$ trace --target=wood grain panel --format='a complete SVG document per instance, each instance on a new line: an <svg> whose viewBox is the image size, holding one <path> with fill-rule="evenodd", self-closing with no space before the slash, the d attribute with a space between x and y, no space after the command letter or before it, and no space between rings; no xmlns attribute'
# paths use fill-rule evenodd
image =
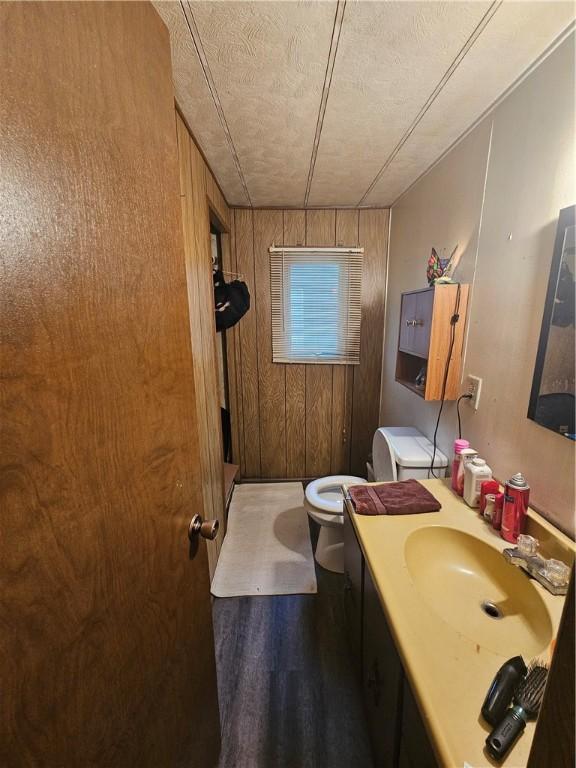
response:
<svg viewBox="0 0 576 768"><path fill-rule="evenodd" d="M354 367L351 456L351 470L353 474L364 475L366 461L370 452L374 432L378 426L384 326L385 284L386 280L387 258L388 223L389 211L385 209L378 210L359 210L359 240L364 249L362 296L362 319L360 364Z"/></svg>
<svg viewBox="0 0 576 768"><path fill-rule="evenodd" d="M1 494L2 519L0 676L2 680L0 758L1 766L198 766L217 763L219 732L206 548L203 542L191 560L186 532L192 509L203 510L198 460L199 448L179 196L177 151L168 35L151 5L144 3L13 3L0 5L0 150L4 172L0 177L2 285Z"/></svg>
<svg viewBox="0 0 576 768"><path fill-rule="evenodd" d="M352 413L353 373L354 366L345 366L339 365L333 367L332 408L331 461L331 472L335 474L348 473L350 469L351 424ZM359 213L355 210L338 210L336 214L336 246L356 246L358 242Z"/></svg>
<svg viewBox="0 0 576 768"><path fill-rule="evenodd" d="M304 477L306 472L305 463L305 442L301 425L305 424L306 408L305 375L305 366L300 364L286 364L286 443L287 477ZM287 246L305 245L306 227L305 211L301 211L284 211L284 237L283 244Z"/></svg>
<svg viewBox="0 0 576 768"><path fill-rule="evenodd" d="M239 328L238 324L224 332L226 336L226 358L228 378L228 392L231 426L232 460L239 464L241 455L240 442L242 435L240 424L242 420L241 409L242 403L240 395L241 387L239 380L241 373L241 363L239 353ZM230 233L221 235L223 269L227 272L237 274L235 239L234 213L232 209L229 214L230 218Z"/></svg>
<svg viewBox="0 0 576 768"><path fill-rule="evenodd" d="M211 175L199 150L191 138L192 182L196 214L195 219L195 229L197 238L196 265L196 276L200 291L200 314L198 318L202 329L202 353L201 370L205 383L205 401L198 400L199 409L205 413L208 430L208 441L201 449L208 456L208 473L203 482L208 485L211 499L211 510L207 517L218 520L220 525L220 533L216 539L208 543L208 551L211 576L213 576L225 532L225 502L223 452L220 407L218 363L218 343L215 321L211 250L209 201L207 189L208 179Z"/></svg>
<svg viewBox="0 0 576 768"><path fill-rule="evenodd" d="M442 396L442 387L444 379L446 360L450 348L451 328L451 318L457 306L460 319L455 328L453 349L446 384L445 398L455 400L459 396L464 335L466 325L469 288L468 284L461 284L460 289L460 295L458 299L458 286L452 285L440 286L434 290L432 324L430 338L425 395L426 399L440 400Z"/></svg>
<svg viewBox="0 0 576 768"><path fill-rule="evenodd" d="M196 407L200 433L202 485L205 517L219 520L221 530L217 539L208 543L210 574L214 573L225 531L225 514L222 441L218 382L217 341L213 308L213 291L210 236L210 217L206 185L209 172L199 151L189 134L183 120L177 114L177 132L181 162L180 177L185 193L182 204L190 317L190 329L193 353L195 378L197 388Z"/></svg>
<svg viewBox="0 0 576 768"><path fill-rule="evenodd" d="M332 380L333 366L312 364L306 366L306 475L312 477L327 475L331 470L332 432ZM336 218L334 210L308 210L306 214L306 246L327 246L335 244L335 222Z"/></svg>
<svg viewBox="0 0 576 768"><path fill-rule="evenodd" d="M253 225L253 210L237 209L235 213L235 238L237 267L248 287L252 298L251 308L239 323L242 372L243 454L241 461L241 476L256 478L261 476L258 377L258 362L257 323L256 310L254 302L255 292Z"/></svg>
<svg viewBox="0 0 576 768"><path fill-rule="evenodd" d="M335 244L336 230L336 214L335 210L321 210L311 209L306 211L306 246L330 246Z"/></svg>
<svg viewBox="0 0 576 768"><path fill-rule="evenodd" d="M212 173L206 164L206 176L207 194L210 206L216 215L223 230L229 233L231 224L230 221L230 212L227 204L216 182Z"/></svg>
<svg viewBox="0 0 576 768"><path fill-rule="evenodd" d="M201 320L202 306L195 254L198 246L196 238L196 214L192 184L192 160L190 139L186 126L177 113L176 120L179 160L182 216L190 325L190 333L194 365L195 389L195 404L201 449L199 459L201 483L202 505L204 515L212 515L212 498L208 478L210 471L210 463L206 448L209 442L210 432L206 408L201 407L207 397L205 379L202 368L203 362L203 342Z"/></svg>
<svg viewBox="0 0 576 768"><path fill-rule="evenodd" d="M349 210L283 210L283 244L288 245L366 245L362 238L368 238L364 278L362 342L363 354L360 366L340 366L288 364L284 366L285 386L285 403L278 402L278 414L269 413L267 418L274 419L285 410L284 440L286 461L285 477L313 477L334 472L350 471L353 450L355 471L363 476L373 434L378 420L388 224L388 210L363 211ZM258 366L264 354L270 354L267 343L255 347L255 338L269 322L269 294L264 297L266 308L260 306L260 294L265 289L261 267L256 267L258 291L252 293L252 307L258 319L257 329L251 311L238 325L239 348L236 355L239 423L242 475L247 477L245 448L252 453L251 477L259 477L256 453L259 448L253 437L262 442L272 440L260 422L263 407L262 376L258 377ZM249 277L255 273L250 257L253 252L250 228L251 216L262 216L264 222L275 211L235 209L233 226L238 258L236 269ZM238 247L238 236L242 228L245 244ZM248 403L248 415L240 416L241 406ZM361 234L360 215L365 216ZM356 416L356 432L353 425L353 412ZM276 450L282 451L281 443L276 442ZM241 264L240 253L245 253ZM276 381L276 394L280 389ZM248 360L243 359L247 350ZM257 385L260 378L260 394Z"/></svg>
<svg viewBox="0 0 576 768"><path fill-rule="evenodd" d="M270 259L268 249L273 243L282 244L283 232L283 218L282 211L271 211L257 210L253 212L254 232L255 294L258 334L258 364L261 470L261 476L267 478L279 478L286 477L286 400L285 365L272 363L271 297L270 282Z"/></svg>
<svg viewBox="0 0 576 768"><path fill-rule="evenodd" d="M306 215L304 210L284 210L284 245L289 246L301 246L305 245L306 233Z"/></svg>
<svg viewBox="0 0 576 768"><path fill-rule="evenodd" d="M574 570L573 566L569 589L567 593L547 685L538 719L528 762L528 768L543 768L547 766L557 768L572 768L574 764L575 746L575 643L576 630L575 621Z"/></svg>

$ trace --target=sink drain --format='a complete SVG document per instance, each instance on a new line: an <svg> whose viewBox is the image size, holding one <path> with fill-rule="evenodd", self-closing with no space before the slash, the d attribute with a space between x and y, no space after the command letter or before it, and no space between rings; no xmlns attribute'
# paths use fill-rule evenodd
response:
<svg viewBox="0 0 576 768"><path fill-rule="evenodd" d="M499 619L503 618L503 614L500 608L494 603L490 601L483 601L481 604L481 608L485 614L494 619Z"/></svg>

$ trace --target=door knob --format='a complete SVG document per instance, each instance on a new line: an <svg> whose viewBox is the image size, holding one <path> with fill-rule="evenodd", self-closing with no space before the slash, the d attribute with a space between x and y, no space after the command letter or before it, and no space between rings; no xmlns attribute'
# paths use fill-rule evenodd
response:
<svg viewBox="0 0 576 768"><path fill-rule="evenodd" d="M217 519L213 520L204 521L200 515L196 514L192 518L189 525L188 534L190 541L194 541L199 535L208 540L214 540L217 536L219 529L219 522Z"/></svg>

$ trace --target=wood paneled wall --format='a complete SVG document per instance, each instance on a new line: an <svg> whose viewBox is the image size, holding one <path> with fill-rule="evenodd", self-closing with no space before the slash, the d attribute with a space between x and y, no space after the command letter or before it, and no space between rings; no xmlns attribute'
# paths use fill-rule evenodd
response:
<svg viewBox="0 0 576 768"><path fill-rule="evenodd" d="M344 472L365 476L365 463L371 448L373 434L378 425L379 399L384 323L384 302L387 264L388 210L265 210L231 209L231 247L225 255L227 271L241 273L251 292L251 309L235 328L228 332L227 347L234 459L240 466L244 478L276 478L313 477ZM269 254L268 249L273 242L277 245L296 246L360 245L365 248L362 293L361 363L357 366L272 363Z"/></svg>
<svg viewBox="0 0 576 768"><path fill-rule="evenodd" d="M210 215L214 214L225 231L230 230L230 211L212 175L180 115L176 112L176 118L180 171L180 183L189 306L196 395L196 404L200 441L200 456L204 513L206 519L219 519L220 531L216 540L208 543L210 575L213 576L225 531L225 513L222 442L214 304L210 235ZM229 249L229 234L223 234L223 250Z"/></svg>

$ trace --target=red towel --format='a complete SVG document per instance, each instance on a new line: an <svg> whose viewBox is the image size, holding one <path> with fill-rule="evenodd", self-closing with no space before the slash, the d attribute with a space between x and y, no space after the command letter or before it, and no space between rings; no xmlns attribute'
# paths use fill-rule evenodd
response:
<svg viewBox="0 0 576 768"><path fill-rule="evenodd" d="M356 513L364 515L395 515L433 512L441 510L441 505L433 495L415 479L410 479L405 481L386 483L372 486L368 485L362 485L350 486L348 490Z"/></svg>

